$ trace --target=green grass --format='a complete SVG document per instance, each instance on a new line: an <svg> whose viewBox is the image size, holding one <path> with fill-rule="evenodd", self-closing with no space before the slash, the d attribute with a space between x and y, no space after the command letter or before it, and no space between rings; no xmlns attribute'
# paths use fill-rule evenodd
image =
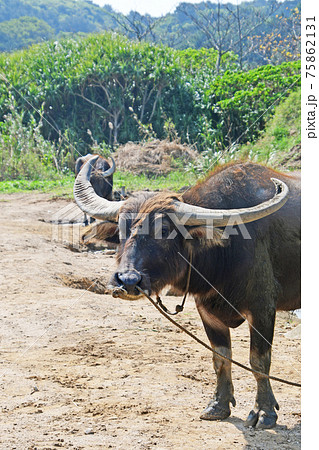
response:
<svg viewBox="0 0 319 450"><path fill-rule="evenodd" d="M127 190L131 191L134 190L142 190L146 189L153 190L168 190L177 191L183 187L191 185L195 183L197 179L195 173L178 170L174 170L166 176L160 176L149 178L143 174L138 176L127 172L116 172L114 175L114 188L118 190L121 186L125 186Z"/></svg>
<svg viewBox="0 0 319 450"><path fill-rule="evenodd" d="M152 190L168 190L177 191L184 186L188 186L196 182L196 178L195 174L183 171L174 171L166 176L161 176L149 178L144 175L137 176L129 173L119 171L114 174L114 190L120 189L122 185L129 191L143 190L147 189ZM0 193L5 194L24 192L41 192L50 193L57 197L72 198L73 192L74 176L70 175L66 175L57 180L12 180L0 182Z"/></svg>
<svg viewBox="0 0 319 450"><path fill-rule="evenodd" d="M296 145L301 143L301 89L294 92L277 107L274 116L268 122L264 131L258 140L253 144L246 144L239 149L237 156L243 156L258 162L274 164L277 159L282 157Z"/></svg>
<svg viewBox="0 0 319 450"><path fill-rule="evenodd" d="M72 194L72 190L74 181L74 177L70 176L64 176L57 180L26 180L22 179L14 180L9 180L0 182L0 193L11 194L11 193L26 192L34 191L45 192L53 193L59 196L68 196Z"/></svg>

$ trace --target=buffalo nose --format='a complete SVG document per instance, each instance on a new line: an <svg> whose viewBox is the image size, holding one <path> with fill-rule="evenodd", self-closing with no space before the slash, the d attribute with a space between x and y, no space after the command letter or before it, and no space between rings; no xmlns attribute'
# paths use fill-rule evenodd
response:
<svg viewBox="0 0 319 450"><path fill-rule="evenodd" d="M129 271L122 273L118 273L118 279L122 282L124 286L128 288L132 288L136 286L141 280L141 275L136 271Z"/></svg>

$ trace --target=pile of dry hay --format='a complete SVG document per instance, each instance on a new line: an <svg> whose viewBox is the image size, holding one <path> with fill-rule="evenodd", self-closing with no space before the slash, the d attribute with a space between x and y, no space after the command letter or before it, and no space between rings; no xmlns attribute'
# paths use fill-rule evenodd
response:
<svg viewBox="0 0 319 450"><path fill-rule="evenodd" d="M141 144L137 144L130 142L118 148L114 156L117 168L122 171L129 172L136 174L144 174L148 177L162 175L166 175L170 172L179 168L185 167L189 163L198 159L199 155L198 152L182 144L175 141L171 142L167 140L155 140Z"/></svg>

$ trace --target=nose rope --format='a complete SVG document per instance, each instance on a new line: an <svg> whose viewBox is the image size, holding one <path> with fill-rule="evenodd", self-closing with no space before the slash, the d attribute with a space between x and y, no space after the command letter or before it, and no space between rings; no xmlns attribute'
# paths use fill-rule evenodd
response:
<svg viewBox="0 0 319 450"><path fill-rule="evenodd" d="M222 359L232 363L240 367L245 370L258 375L262 377L292 386L299 387L301 388L301 384L294 382L289 381L257 371L222 354L218 352L214 349L178 323L165 312L159 304L152 299L147 293L138 286L135 288L148 299L159 312L178 328L184 332L194 340L201 345Z"/></svg>
<svg viewBox="0 0 319 450"><path fill-rule="evenodd" d="M176 305L175 308L175 312L170 312L167 308L162 302L161 298L157 295L156 299L156 303L166 314L171 315L176 315L181 312L183 311L186 300L188 294L190 281L192 265L192 251L190 251L189 262L189 264L187 276L187 281L186 285L185 292L181 305Z"/></svg>

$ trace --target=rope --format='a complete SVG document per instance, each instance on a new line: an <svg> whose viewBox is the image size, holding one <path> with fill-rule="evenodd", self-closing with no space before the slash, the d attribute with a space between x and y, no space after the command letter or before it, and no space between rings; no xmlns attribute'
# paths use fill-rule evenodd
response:
<svg viewBox="0 0 319 450"><path fill-rule="evenodd" d="M178 328L189 336L198 343L219 357L240 367L245 370L258 375L262 377L292 386L301 387L301 384L289 381L273 376L257 371L224 355L221 354L214 349L178 323L165 312L161 308L151 297L138 286L135 288L148 299L162 315Z"/></svg>
<svg viewBox="0 0 319 450"><path fill-rule="evenodd" d="M186 285L185 292L181 305L176 305L175 310L175 312L170 312L167 308L162 302L161 298L157 295L157 305L167 314L172 315L176 315L183 311L189 289L190 280L192 265L192 250L190 253L189 267L187 277L187 281Z"/></svg>

